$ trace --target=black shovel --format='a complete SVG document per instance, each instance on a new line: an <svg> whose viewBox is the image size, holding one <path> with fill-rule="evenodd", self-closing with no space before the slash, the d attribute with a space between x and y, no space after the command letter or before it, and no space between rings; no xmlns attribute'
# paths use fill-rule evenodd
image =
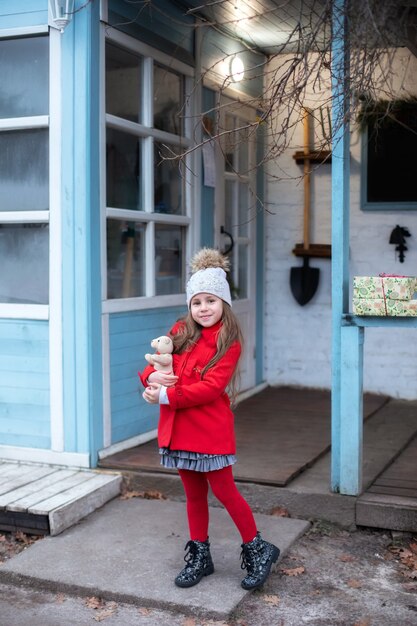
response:
<svg viewBox="0 0 417 626"><path fill-rule="evenodd" d="M320 269L309 267L309 262L310 256L315 256L314 253L310 255L310 153L310 125L309 123L310 111L305 109L303 121L304 123L304 234L304 241L302 246L297 245L293 252L298 256L303 256L303 265L300 267L292 267L290 270L290 285L292 293L297 302L302 306L309 302L314 295L318 286Z"/></svg>

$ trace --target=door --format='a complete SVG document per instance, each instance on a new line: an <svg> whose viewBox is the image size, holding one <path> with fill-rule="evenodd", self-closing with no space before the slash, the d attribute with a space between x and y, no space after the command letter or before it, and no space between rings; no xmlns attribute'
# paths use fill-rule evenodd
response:
<svg viewBox="0 0 417 626"><path fill-rule="evenodd" d="M234 311L240 322L244 338L244 350L241 362L241 390L247 390L255 385L255 359L256 299L255 270L256 256L255 252L256 206L255 130L249 125L255 120L255 112L247 107L227 101L227 105L221 107L222 113L219 122L219 131L223 137L218 154L218 170L221 182L217 187L215 221L217 247L227 253L231 266L231 287ZM222 105L226 103L222 98Z"/></svg>

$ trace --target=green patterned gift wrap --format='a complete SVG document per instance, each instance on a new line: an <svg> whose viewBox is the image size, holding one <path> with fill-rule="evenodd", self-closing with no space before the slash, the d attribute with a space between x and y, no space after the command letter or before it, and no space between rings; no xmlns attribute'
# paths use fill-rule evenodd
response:
<svg viewBox="0 0 417 626"><path fill-rule="evenodd" d="M353 278L353 299L383 299L384 297L388 299L406 301L411 300L417 288L417 280L415 277L389 276L357 276Z"/></svg>
<svg viewBox="0 0 417 626"><path fill-rule="evenodd" d="M417 300L397 300L389 298L383 299L385 298L353 298L353 314L360 316L417 316Z"/></svg>

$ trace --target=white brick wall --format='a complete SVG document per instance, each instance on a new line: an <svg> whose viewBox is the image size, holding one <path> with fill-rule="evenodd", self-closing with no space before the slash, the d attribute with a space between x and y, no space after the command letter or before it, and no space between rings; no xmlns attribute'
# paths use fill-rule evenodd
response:
<svg viewBox="0 0 417 626"><path fill-rule="evenodd" d="M265 258L266 276L265 329L265 378L270 385L295 385L330 388L331 374L331 260L311 259L309 265L320 269L319 287L313 299L303 308L296 302L290 290L290 267L302 266L302 259L291 254L292 247L303 240L303 184L300 180L302 166L296 164L291 155L302 147L302 130L300 124L295 132L291 147L277 161L268 163L266 189L267 201L266 224ZM382 272L417 276L417 211L393 212L363 212L360 208L360 137L353 131L351 145L351 178L350 275L375 275ZM417 329L374 328L365 330L364 390L407 399L417 399ZM331 243L331 165L325 164L311 175L311 210L312 216L311 243ZM403 265L395 258L395 246L389 244L389 236L396 224L408 227L412 236L407 240L408 250ZM410 92L409 76L417 77L417 60L411 56L408 66L410 70L402 89L398 86L399 95ZM402 49L399 56L399 67L406 67L409 54ZM294 179L284 181L283 172Z"/></svg>

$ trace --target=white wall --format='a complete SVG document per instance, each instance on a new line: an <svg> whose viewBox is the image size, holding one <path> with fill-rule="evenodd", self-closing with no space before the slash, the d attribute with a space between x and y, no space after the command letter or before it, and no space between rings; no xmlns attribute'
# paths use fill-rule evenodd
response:
<svg viewBox="0 0 417 626"><path fill-rule="evenodd" d="M301 149L303 137L300 123L295 129L289 147L280 158L268 161L266 191L267 200L266 225L266 324L265 377L270 385L296 385L331 388L331 267L329 259L310 259L310 266L320 268L319 287L313 299L303 307L296 302L290 290L290 267L302 267L302 260L290 253L295 244L303 241L303 197L302 166L296 164L292 156L295 151ZM376 275L382 272L417 276L417 211L391 212L363 212L360 208L360 137L353 129L351 144L351 183L350 268L351 278L355 275ZM365 351L364 390L407 399L417 399L417 329L374 328L365 330ZM331 165L323 164L311 176L312 243L331 243ZM401 49L397 58L398 65L396 89L400 97L413 91L412 80L417 81L417 59ZM395 256L395 246L388 243L390 234L396 224L408 227L412 236L407 240L408 250L403 264ZM310 94L307 106L312 106L317 97Z"/></svg>

